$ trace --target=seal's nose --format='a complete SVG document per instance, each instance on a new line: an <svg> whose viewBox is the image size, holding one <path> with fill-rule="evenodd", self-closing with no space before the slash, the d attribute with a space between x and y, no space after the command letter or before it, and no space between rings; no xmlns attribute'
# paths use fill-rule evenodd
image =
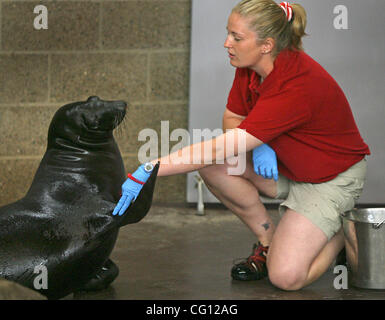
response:
<svg viewBox="0 0 385 320"><path fill-rule="evenodd" d="M115 104L116 107L120 109L126 110L127 106L127 103L124 101L116 101Z"/></svg>
<svg viewBox="0 0 385 320"><path fill-rule="evenodd" d="M118 100L114 101L103 101L103 103L105 106L116 110L125 111L127 107L127 103L125 101L121 100Z"/></svg>
<svg viewBox="0 0 385 320"><path fill-rule="evenodd" d="M91 96L87 99L87 103L91 106L97 108L103 108L101 107L116 109L122 111L126 111L127 107L127 103L126 102L122 100L110 101L106 100L102 100L97 96Z"/></svg>

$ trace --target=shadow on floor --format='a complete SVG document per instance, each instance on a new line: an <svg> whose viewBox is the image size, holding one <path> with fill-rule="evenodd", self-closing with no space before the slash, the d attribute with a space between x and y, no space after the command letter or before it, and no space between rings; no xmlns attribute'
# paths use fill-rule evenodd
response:
<svg viewBox="0 0 385 320"><path fill-rule="evenodd" d="M227 210L221 209L207 209L204 216L197 216L195 208L182 208L159 206L154 205L147 216L139 223L127 226L121 229L118 240L111 257L119 267L121 273L108 289L97 292L79 292L64 299L85 299L176 300L193 300L198 299L221 300L289 299L294 300L311 299L385 299L385 291L357 289L351 286L345 290L336 290L332 284L336 276L331 268L317 281L304 289L294 292L287 292L277 289L266 279L254 282L239 282L231 279L230 272L234 259L247 257L251 251L252 244L256 241L255 237L241 221ZM278 222L279 218L276 210L268 210L274 221Z"/></svg>

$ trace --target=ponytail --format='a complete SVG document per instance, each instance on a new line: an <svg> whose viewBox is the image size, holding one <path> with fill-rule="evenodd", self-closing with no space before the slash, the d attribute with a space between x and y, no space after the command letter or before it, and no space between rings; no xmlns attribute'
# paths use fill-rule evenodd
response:
<svg viewBox="0 0 385 320"><path fill-rule="evenodd" d="M307 35L305 31L305 30L307 23L307 17L305 9L299 4L292 4L293 12L293 19L291 23L291 47L292 47L297 50L303 50L302 39L303 36Z"/></svg>

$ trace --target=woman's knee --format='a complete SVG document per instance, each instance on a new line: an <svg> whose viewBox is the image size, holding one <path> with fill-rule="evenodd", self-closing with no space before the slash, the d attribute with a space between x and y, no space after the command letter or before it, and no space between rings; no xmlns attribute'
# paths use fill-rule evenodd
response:
<svg viewBox="0 0 385 320"><path fill-rule="evenodd" d="M305 270L298 269L282 266L276 266L278 267L273 266L273 267L268 268L268 273L269 279L272 284L280 289L287 291L293 291L301 289L305 286L305 282L307 278L307 271Z"/></svg>
<svg viewBox="0 0 385 320"><path fill-rule="evenodd" d="M198 170L199 173L202 178L206 178L211 176L213 173L214 172L218 171L218 165L211 165L206 167L205 167Z"/></svg>
<svg viewBox="0 0 385 320"><path fill-rule="evenodd" d="M198 171L200 175L205 182L207 184L213 186L221 181L220 177L222 176L228 175L228 174L226 170L226 165L220 164L215 164L203 168Z"/></svg>

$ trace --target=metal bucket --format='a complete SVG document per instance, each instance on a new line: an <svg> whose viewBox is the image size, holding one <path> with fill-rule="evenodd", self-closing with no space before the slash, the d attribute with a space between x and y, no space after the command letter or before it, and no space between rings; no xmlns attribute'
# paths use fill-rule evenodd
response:
<svg viewBox="0 0 385 320"><path fill-rule="evenodd" d="M352 285L360 288L375 289L385 289L385 208L368 208L364 209L354 209L343 214L346 255L351 278Z"/></svg>

